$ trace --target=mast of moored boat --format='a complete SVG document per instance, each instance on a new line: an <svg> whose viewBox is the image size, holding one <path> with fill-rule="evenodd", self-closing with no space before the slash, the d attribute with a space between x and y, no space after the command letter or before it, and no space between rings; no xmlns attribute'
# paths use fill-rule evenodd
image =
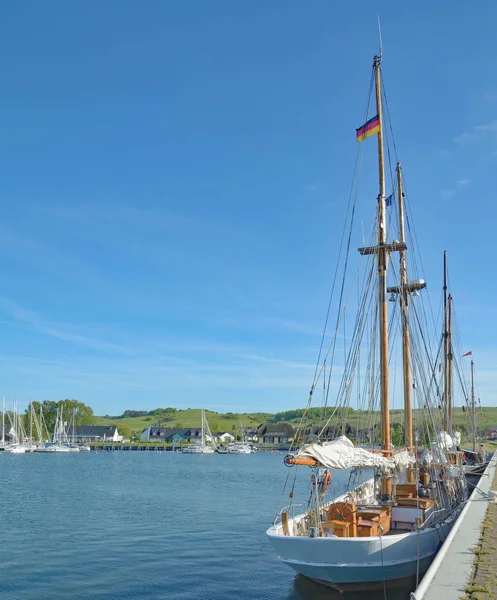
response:
<svg viewBox="0 0 497 600"><path fill-rule="evenodd" d="M373 65L375 80L377 114L376 118L377 124L371 127L378 136L379 193L378 198L378 245L371 247L358 248L362 255L377 254L378 286L380 361L380 390L382 433L382 452L385 457L391 457L389 397L388 360L388 320L387 297L387 272L389 252L406 249L405 243L398 241L387 245L386 222L386 211L384 161L382 126L382 103L380 70L381 60L381 48L380 55L375 56ZM391 475L387 472L383 472L381 479L381 501L385 504L392 504L392 486ZM365 128L358 131L358 140L362 141L361 133Z"/></svg>
<svg viewBox="0 0 497 600"><path fill-rule="evenodd" d="M377 112L379 124L378 139L379 194L378 199L378 271L380 339L380 385L382 432L382 449L384 456L391 456L390 429L389 396L388 361L388 318L387 295L387 267L388 255L386 245L386 215L385 192L384 160L382 122L381 71L381 48L380 54L374 57L375 84ZM392 482L389 474L384 473L382 477L382 502L392 502Z"/></svg>
<svg viewBox="0 0 497 600"><path fill-rule="evenodd" d="M405 438L407 449L410 453L414 450L413 441L412 402L410 379L411 379L410 358L410 338L408 314L408 305L409 295L405 249L399 250L400 260L400 297L402 320L402 344L403 366L404 410L404 420ZM403 190L401 165L399 161L397 165L397 180L399 212L399 234L400 242L405 243ZM407 469L407 481L410 483L414 482L414 469Z"/></svg>
<svg viewBox="0 0 497 600"><path fill-rule="evenodd" d="M410 293L415 292L424 288L426 284L423 280L419 280L408 283L407 273L404 219L404 197L401 165L399 161L396 168L397 176L397 188L399 212L399 240L401 244L399 248L400 260L400 287L387 288L387 292L397 293L400 297L402 321L402 345L403 367L404 413L404 423L406 447L409 452L414 451L413 435L411 376L410 337L408 310ZM407 481L413 484L415 474L414 469L410 468L407 471Z"/></svg>
<svg viewBox="0 0 497 600"><path fill-rule="evenodd" d="M452 296L447 294L447 260L446 251L444 251L444 284L443 288L444 296L444 388L444 400L443 404L444 412L444 426L447 432L452 435L453 426L452 403L453 356L452 353Z"/></svg>
<svg viewBox="0 0 497 600"><path fill-rule="evenodd" d="M453 430L453 366L452 331L452 306L453 302L452 295L449 293L448 300L448 342L447 346L448 350L448 354L447 358L448 362L448 392L447 396L448 402L448 431L452 436Z"/></svg>
<svg viewBox="0 0 497 600"><path fill-rule="evenodd" d="M2 449L6 448L5 447L5 396L3 396L2 399Z"/></svg>
<svg viewBox="0 0 497 600"><path fill-rule="evenodd" d="M471 412L472 434L472 447L474 452L476 453L476 434L475 411L475 375L474 362L472 359L471 364Z"/></svg>

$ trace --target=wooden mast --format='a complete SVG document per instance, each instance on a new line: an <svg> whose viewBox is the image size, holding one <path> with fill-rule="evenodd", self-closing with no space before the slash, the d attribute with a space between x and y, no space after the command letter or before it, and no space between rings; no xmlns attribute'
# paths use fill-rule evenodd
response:
<svg viewBox="0 0 497 600"><path fill-rule="evenodd" d="M474 362L472 359L471 364L471 412L472 434L472 442L473 450L476 454L476 434L475 413L475 385L474 378L475 380L474 373L475 369L474 368Z"/></svg>
<svg viewBox="0 0 497 600"><path fill-rule="evenodd" d="M359 248L359 252L363 255L375 254L377 258L378 280L378 293L380 340L380 391L382 430L382 454L387 457L391 456L390 420L389 403L388 352L388 320L387 297L387 272L389 253L393 251L406 250L405 242L397 241L387 245L386 232L386 210L382 118L381 79L380 73L381 57L381 48L380 54L374 57L373 67L375 80L376 104L379 127L378 132L378 157L379 191L377 200L378 242L376 246ZM381 476L381 500L383 504L392 504L392 488L391 473L383 472Z"/></svg>
<svg viewBox="0 0 497 600"><path fill-rule="evenodd" d="M448 378L447 376L448 390L447 396L448 404L447 410L448 422L448 433L452 436L453 428L453 363L452 340L452 295L449 293L448 300L448 332L447 346L448 354L447 358L448 364Z"/></svg>
<svg viewBox="0 0 497 600"><path fill-rule="evenodd" d="M410 338L408 314L409 291L407 275L406 256L405 250L399 250L400 258L400 296L402 319L402 339L403 373L404 409L404 424L406 445L409 452L413 451L412 397L411 390L411 375ZM399 211L399 234L400 242L405 243L403 191L401 163L397 163L397 187ZM410 468L407 472L407 479L411 484L414 480L414 471Z"/></svg>
<svg viewBox="0 0 497 600"><path fill-rule="evenodd" d="M388 358L388 318L387 295L387 278L388 256L386 244L386 214L385 191L384 160L382 122L382 105L380 67L381 61L381 50L380 55L374 57L376 104L379 123L378 140L378 159L379 181L378 210L378 289L380 336L380 388L382 431L382 449L384 456L389 457L391 453L389 398ZM381 482L382 496L382 502L387 503L392 502L392 483L390 474L383 473Z"/></svg>
<svg viewBox="0 0 497 600"><path fill-rule="evenodd" d="M443 400L443 411L444 421L443 425L444 429L448 430L448 332L447 334L448 328L447 289L447 266L446 251L444 251L444 280L443 291L444 301L443 299L444 307L444 317L443 315L444 323L443 339L444 353L444 377Z"/></svg>
<svg viewBox="0 0 497 600"><path fill-rule="evenodd" d="M409 290L407 275L406 257L406 253L403 249L399 251L400 259L400 293L402 317L402 339L403 371L404 405L404 423L406 444L408 451L413 452L413 447L412 408L411 379L410 338L408 314ZM399 235L400 241L405 243L403 191L401 166L399 161L397 165L397 179L399 214Z"/></svg>
<svg viewBox="0 0 497 600"><path fill-rule="evenodd" d="M400 277L400 286L387 288L388 293L398 294L400 298L402 321L402 345L403 367L404 413L404 423L406 447L409 452L414 451L413 436L413 425L411 379L410 334L408 312L410 293L418 291L426 287L425 281L420 279L409 283L407 276L406 253L404 222L404 198L401 165L399 161L396 168L397 176L397 188L399 212L399 229ZM414 468L407 468L407 481L412 484L415 480L415 472Z"/></svg>
<svg viewBox="0 0 497 600"><path fill-rule="evenodd" d="M452 346L452 296L447 294L447 254L444 250L444 284L443 288L444 298L444 332L443 336L444 340L444 396L443 400L444 418L444 429L452 436Z"/></svg>

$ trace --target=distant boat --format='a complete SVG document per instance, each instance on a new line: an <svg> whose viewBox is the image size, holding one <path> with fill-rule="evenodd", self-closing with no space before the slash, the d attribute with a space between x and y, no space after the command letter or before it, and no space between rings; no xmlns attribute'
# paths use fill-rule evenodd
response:
<svg viewBox="0 0 497 600"><path fill-rule="evenodd" d="M36 452L49 453L67 453L71 452L70 448L62 445L57 442L49 442L43 447L39 447Z"/></svg>
<svg viewBox="0 0 497 600"><path fill-rule="evenodd" d="M249 443L243 442L242 443L238 443L230 444L228 447L230 451L230 453L239 454L254 454L255 452L253 448Z"/></svg>
<svg viewBox="0 0 497 600"><path fill-rule="evenodd" d="M211 454L215 453L217 449L212 436L205 413L204 408L202 411L201 442L191 444L186 447L182 449L182 453L191 454Z"/></svg>

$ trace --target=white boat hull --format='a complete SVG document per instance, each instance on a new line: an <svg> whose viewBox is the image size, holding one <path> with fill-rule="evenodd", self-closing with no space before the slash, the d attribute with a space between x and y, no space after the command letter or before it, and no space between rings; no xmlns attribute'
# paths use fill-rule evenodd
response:
<svg viewBox="0 0 497 600"><path fill-rule="evenodd" d="M182 453L189 454L214 454L215 450L211 447L205 446L206 447L185 448L182 451Z"/></svg>
<svg viewBox="0 0 497 600"><path fill-rule="evenodd" d="M54 446L50 446L48 447L39 448L36 452L49 453L69 453L70 449L66 447Z"/></svg>
<svg viewBox="0 0 497 600"><path fill-rule="evenodd" d="M326 582L339 587L346 584L369 583L399 579L411 576L426 570L448 534L455 519L453 518L439 526L418 531L377 537L355 538L291 536L282 535L281 523L267 530L267 534L280 559L296 571L310 578Z"/></svg>

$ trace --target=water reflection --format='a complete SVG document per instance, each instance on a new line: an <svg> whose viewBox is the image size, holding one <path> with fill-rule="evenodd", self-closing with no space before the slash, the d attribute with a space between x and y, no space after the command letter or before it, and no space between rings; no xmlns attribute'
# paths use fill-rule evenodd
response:
<svg viewBox="0 0 497 600"><path fill-rule="evenodd" d="M391 582L384 588L382 583L377 584L373 589L369 588L358 590L341 592L325 585L317 583L306 577L298 574L295 578L287 600L364 600L366 593L368 600L409 600L410 594L416 587L416 578L414 577L395 582Z"/></svg>

